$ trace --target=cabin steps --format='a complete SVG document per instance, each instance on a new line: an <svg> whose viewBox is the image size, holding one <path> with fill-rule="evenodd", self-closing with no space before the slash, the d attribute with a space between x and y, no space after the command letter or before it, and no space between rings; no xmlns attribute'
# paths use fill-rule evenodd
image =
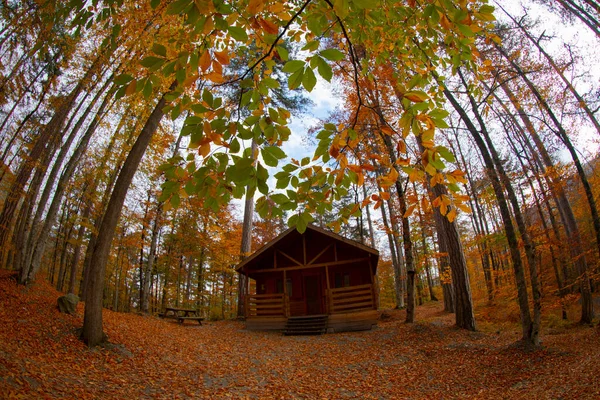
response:
<svg viewBox="0 0 600 400"><path fill-rule="evenodd" d="M312 315L310 316L297 316L288 318L284 331L284 335L320 335L327 332L328 320L328 315Z"/></svg>

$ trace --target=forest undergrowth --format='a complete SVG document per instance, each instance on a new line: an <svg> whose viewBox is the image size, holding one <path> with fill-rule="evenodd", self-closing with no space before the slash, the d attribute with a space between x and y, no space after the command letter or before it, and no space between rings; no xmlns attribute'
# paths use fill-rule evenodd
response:
<svg viewBox="0 0 600 400"><path fill-rule="evenodd" d="M334 334L312 337L287 337L278 333L245 331L243 322L229 321L179 324L148 316L104 310L104 328L110 343L91 350L78 339L78 329L82 326L83 308L81 303L75 316L58 313L56 301L61 294L42 279L30 287L18 286L9 270L0 272L0 398L231 398L268 399L366 398L383 399L467 398L591 399L600 397L600 328L570 324L542 331L542 347L537 350L525 350L515 345L520 335L518 323L502 322L501 311L495 314L488 306L483 314L495 316L481 320L480 331L470 332L453 328L453 315L442 312L442 304L432 303L417 307L415 324L404 324L404 311L385 311L377 328L371 331Z"/></svg>

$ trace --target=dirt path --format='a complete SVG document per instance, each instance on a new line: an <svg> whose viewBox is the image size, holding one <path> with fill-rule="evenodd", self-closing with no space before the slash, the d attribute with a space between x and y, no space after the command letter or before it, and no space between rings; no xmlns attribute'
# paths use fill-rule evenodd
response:
<svg viewBox="0 0 600 400"><path fill-rule="evenodd" d="M578 327L559 334L543 336L544 349L528 353L510 345L519 337L516 331L496 333L466 332L452 328L452 316L442 313L438 304L420 307L417 314L418 323L409 326L402 322L403 311L391 312L391 319L372 331L336 334L313 337L286 337L276 333L246 331L241 322L209 322L202 326L190 323L183 326L151 317L105 311L105 328L113 345L89 351L76 337L75 332L81 325L82 308L76 317L59 314L54 305L59 293L42 284L30 289L18 287L11 280L0 279L0 397L48 398L246 398L319 399L323 398L426 399L474 398L481 399L517 398L538 399L600 398L600 336L597 329Z"/></svg>

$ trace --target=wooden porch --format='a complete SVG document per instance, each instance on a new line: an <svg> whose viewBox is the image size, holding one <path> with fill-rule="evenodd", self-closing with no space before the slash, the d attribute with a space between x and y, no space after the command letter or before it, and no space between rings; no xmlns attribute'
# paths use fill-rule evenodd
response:
<svg viewBox="0 0 600 400"><path fill-rule="evenodd" d="M328 289L323 297L326 305L327 315L329 314L328 331L342 331L371 329L372 325L376 325L378 316L376 309L377 301L375 286L371 284L365 284L348 287ZM300 304L293 304L285 293L278 294L255 294L246 296L245 302L246 320L247 330L283 330L288 319L294 315L309 315L305 313L299 313ZM291 312L295 306L297 313Z"/></svg>

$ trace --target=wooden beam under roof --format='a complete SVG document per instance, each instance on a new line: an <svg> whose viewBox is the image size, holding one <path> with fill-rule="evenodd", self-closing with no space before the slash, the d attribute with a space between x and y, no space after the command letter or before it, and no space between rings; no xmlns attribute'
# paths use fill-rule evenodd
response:
<svg viewBox="0 0 600 400"><path fill-rule="evenodd" d="M330 262L321 263L308 265L301 265L290 267L278 268L276 269L272 268L260 269L249 272L252 274L257 273L277 272L284 271L288 271L304 269L333 266L349 264L359 262L367 261L368 257L345 260Z"/></svg>
<svg viewBox="0 0 600 400"><path fill-rule="evenodd" d="M307 265L311 265L312 264L322 255L330 248L333 246L333 243L331 243L327 246L312 259Z"/></svg>

